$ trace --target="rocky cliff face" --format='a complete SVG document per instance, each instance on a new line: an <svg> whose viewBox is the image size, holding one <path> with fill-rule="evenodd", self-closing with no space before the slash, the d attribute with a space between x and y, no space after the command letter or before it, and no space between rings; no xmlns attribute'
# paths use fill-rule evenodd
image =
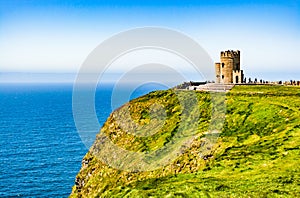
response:
<svg viewBox="0 0 300 198"><path fill-rule="evenodd" d="M300 143L300 88L276 87L278 88L258 86L256 87L235 87L226 97L227 111L225 121L221 131L215 130L211 133L210 123L214 122L213 111L219 111L212 107L212 98L209 93L188 91L177 93L171 90L153 92L130 102L112 113L97 136L95 143L82 161L82 167L76 178L71 197L189 197L232 196L241 197L246 196L283 195L292 197L300 193L298 160ZM209 134L213 136L220 135L216 142L212 142ZM191 99L196 95L196 102ZM148 166L151 162L155 166ZM148 156L149 152L155 154ZM222 105L217 102L217 106Z"/></svg>

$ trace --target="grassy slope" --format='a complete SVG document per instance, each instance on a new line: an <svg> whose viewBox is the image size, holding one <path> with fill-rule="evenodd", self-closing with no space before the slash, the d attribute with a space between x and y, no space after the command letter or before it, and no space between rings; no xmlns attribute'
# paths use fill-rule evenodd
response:
<svg viewBox="0 0 300 198"><path fill-rule="evenodd" d="M200 136L193 143L191 148L168 166L154 171L135 173L115 170L101 162L89 152L84 159L85 163L77 177L78 185L73 187L72 197L94 197L98 196L105 197L150 197L272 197L295 197L300 194L300 169L299 164L300 148L300 87L246 86L236 86L226 97L227 108L226 119L223 130L216 144L205 159L199 155L200 146L205 140L201 134L207 129L210 117L210 98L208 93L197 93L199 100L199 106L202 108L200 126L197 132ZM171 91L158 91L134 100L130 104L131 113L136 122L143 123L149 122L149 116L146 110L153 103L158 101L166 107L168 119L163 128L156 134L147 138L138 138L124 132L116 125L112 115L102 129L103 133L107 134L114 143L124 148L139 152L154 150L170 141L176 131L181 115L181 110L178 102ZM101 139L101 134L99 134L93 148L95 150ZM114 113L121 113L122 109Z"/></svg>

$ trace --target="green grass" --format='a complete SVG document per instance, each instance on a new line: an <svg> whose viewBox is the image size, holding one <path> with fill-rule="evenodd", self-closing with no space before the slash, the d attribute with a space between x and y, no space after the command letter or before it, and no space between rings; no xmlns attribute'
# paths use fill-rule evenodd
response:
<svg viewBox="0 0 300 198"><path fill-rule="evenodd" d="M147 137L139 137L123 131L112 115L108 119L104 125L91 151L84 158L89 164L84 166L76 177L81 185L74 186L71 197L297 197L300 193L300 165L299 161L300 151L300 87L272 86L237 86L226 95L227 112L224 126L217 142L207 154L205 160L201 154L201 146L205 141L203 132L207 131L211 118L211 103L210 94L203 92L197 92L201 117L197 122L199 126L196 131L199 136L185 152L170 164L159 169L146 172L134 172L117 170L100 161L95 155L103 134L107 135L113 143L127 150L138 152L151 152L181 137L176 135L180 124L185 120L193 121L191 116L184 116L183 111L176 96L172 90L154 92L134 100L129 103L131 117L135 122L145 126L151 122L152 129L158 132ZM151 105L155 103L159 103L165 106L167 119L162 126L158 119L151 117ZM126 105L113 113L120 115L124 124L130 123L129 117L122 111ZM152 131L146 127L142 127L139 133L144 134ZM183 93L185 98L194 93L188 91ZM188 109L193 114L194 108ZM190 128L186 126L186 131Z"/></svg>

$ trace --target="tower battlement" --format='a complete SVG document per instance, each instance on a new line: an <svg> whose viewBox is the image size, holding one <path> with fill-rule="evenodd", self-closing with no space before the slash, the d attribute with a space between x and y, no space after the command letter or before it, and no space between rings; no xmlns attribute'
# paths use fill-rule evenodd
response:
<svg viewBox="0 0 300 198"><path fill-rule="evenodd" d="M226 51L221 51L221 53L220 57L223 58L236 58L240 57L240 51L238 50L236 51L232 50L228 50Z"/></svg>

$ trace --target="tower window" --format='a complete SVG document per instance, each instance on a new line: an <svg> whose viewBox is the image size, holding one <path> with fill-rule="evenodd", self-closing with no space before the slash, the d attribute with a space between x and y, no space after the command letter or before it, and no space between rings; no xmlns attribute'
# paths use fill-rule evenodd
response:
<svg viewBox="0 0 300 198"><path fill-rule="evenodd" d="M223 63L222 63L222 67L223 69L225 64Z"/></svg>
<svg viewBox="0 0 300 198"><path fill-rule="evenodd" d="M224 79L224 75L222 75L222 79Z"/></svg>

